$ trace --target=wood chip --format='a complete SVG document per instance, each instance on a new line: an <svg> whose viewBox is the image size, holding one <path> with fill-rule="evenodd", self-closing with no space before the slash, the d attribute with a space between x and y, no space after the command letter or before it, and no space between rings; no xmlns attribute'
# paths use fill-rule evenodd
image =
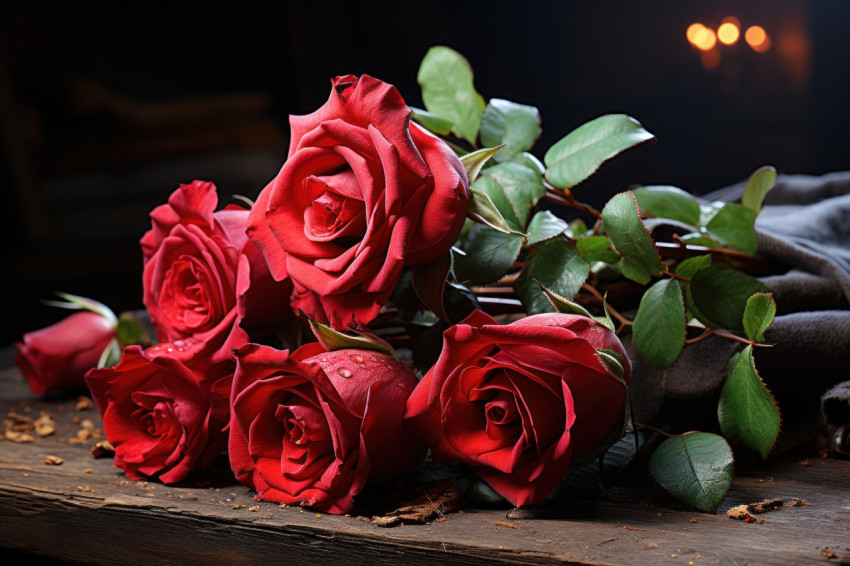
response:
<svg viewBox="0 0 850 566"><path fill-rule="evenodd" d="M5 438L10 441L19 443L32 442L34 439L34 437L24 432L10 430L5 431Z"/></svg>
<svg viewBox="0 0 850 566"><path fill-rule="evenodd" d="M747 508L747 505L739 505L728 510L726 513L728 517L739 520L743 520L751 516Z"/></svg>
<svg viewBox="0 0 850 566"><path fill-rule="evenodd" d="M82 395L77 398L76 409L78 411L84 411L89 410L93 408L93 401L87 396Z"/></svg>
<svg viewBox="0 0 850 566"><path fill-rule="evenodd" d="M94 458L98 458L110 456L114 454L114 448L107 440L103 440L96 443L91 449L92 454Z"/></svg>
<svg viewBox="0 0 850 566"><path fill-rule="evenodd" d="M50 414L43 411L38 418L34 422L34 427L36 434L40 437L50 436L56 432L56 426L55 422Z"/></svg>
<svg viewBox="0 0 850 566"><path fill-rule="evenodd" d="M760 514L768 512L778 508L782 507L784 503L782 499L766 499L759 502L750 504L747 507L750 513Z"/></svg>
<svg viewBox="0 0 850 566"><path fill-rule="evenodd" d="M50 465L59 465L63 464L64 460L61 458L57 456L53 455L49 455L45 457L44 463Z"/></svg>

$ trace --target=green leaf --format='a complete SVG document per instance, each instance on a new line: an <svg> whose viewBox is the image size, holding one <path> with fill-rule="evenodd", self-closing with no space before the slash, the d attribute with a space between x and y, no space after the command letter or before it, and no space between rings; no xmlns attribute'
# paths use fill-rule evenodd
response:
<svg viewBox="0 0 850 566"><path fill-rule="evenodd" d="M513 208L504 188L496 179L486 176L481 176L470 186L475 194L481 193L485 194L512 231L521 231L523 227L518 218L516 212Z"/></svg>
<svg viewBox="0 0 850 566"><path fill-rule="evenodd" d="M146 334L144 329L135 315L131 312L124 312L119 316L116 331L116 337L121 347L137 344L145 346L149 344L150 340Z"/></svg>
<svg viewBox="0 0 850 566"><path fill-rule="evenodd" d="M555 310L541 289L540 284L566 299L571 299L576 295L589 274L590 266L577 252L571 244L561 237L542 244L537 253L528 262L514 285L514 289L529 314L545 312L554 312Z"/></svg>
<svg viewBox="0 0 850 566"><path fill-rule="evenodd" d="M678 437L669 438L660 444L651 457L649 463L649 471L652 476L666 491L679 500L705 512L713 513L730 488L733 476L733 457L730 447L723 438L717 435L703 432L691 432Z"/></svg>
<svg viewBox="0 0 850 566"><path fill-rule="evenodd" d="M756 293L748 297L743 317L743 326L745 333L750 340L757 341L764 341L764 332L772 323L776 313L776 304L772 294L768 293Z"/></svg>
<svg viewBox="0 0 850 566"><path fill-rule="evenodd" d="M656 249L653 240L640 219L636 202L631 192L617 194L608 201L602 211L603 224L610 239L622 257L617 266L624 276L640 284L646 284L652 276L658 275L664 270L664 266Z"/></svg>
<svg viewBox="0 0 850 566"><path fill-rule="evenodd" d="M445 286L452 268L452 257L450 253L446 253L431 262L414 266L411 275L411 285L416 295L425 306L445 322L449 322L449 317L445 310L444 301Z"/></svg>
<svg viewBox="0 0 850 566"><path fill-rule="evenodd" d="M601 163L623 151L638 144L654 138L652 134L645 130L638 121L624 114L614 114L599 117L577 128L552 146L545 154L544 161L547 167L546 178L553 186L560 188L570 188L582 182L596 171Z"/></svg>
<svg viewBox="0 0 850 566"><path fill-rule="evenodd" d="M495 155L504 146L498 145L499 146L481 149L467 154L461 157L460 160L466 171L468 179L470 183L474 182L478 177L481 170L489 159Z"/></svg>
<svg viewBox="0 0 850 566"><path fill-rule="evenodd" d="M766 193L775 186L777 175L776 169L771 166L763 166L754 172L749 178L744 190L742 197L742 206L757 213L761 210Z"/></svg>
<svg viewBox="0 0 850 566"><path fill-rule="evenodd" d="M504 162L488 168L483 173L481 178L489 178L495 180L501 188L519 224L518 229L523 229L531 209L545 193L545 188L538 172L522 164L513 162ZM494 198L494 201L507 219L508 218L498 200Z"/></svg>
<svg viewBox="0 0 850 566"><path fill-rule="evenodd" d="M534 245L539 243L556 237L563 233L569 234L569 225L563 220L547 210L541 210L534 215L528 226L526 235L528 240L528 245Z"/></svg>
<svg viewBox="0 0 850 566"><path fill-rule="evenodd" d="M581 238L576 241L576 246L582 256L591 264L600 261L611 264L615 263L620 259L620 255L610 247L610 239L606 236L589 236Z"/></svg>
<svg viewBox="0 0 850 566"><path fill-rule="evenodd" d="M761 379L755 367L752 352L752 346L747 346L743 351L732 356L727 367L727 377L722 390L718 406L718 417L723 434L732 442L740 442L760 454L765 459L775 444L781 428L781 418L778 406L774 398Z"/></svg>
<svg viewBox="0 0 850 566"><path fill-rule="evenodd" d="M395 351L387 342L376 336L363 332L353 333L348 333L335 330L329 326L313 319L301 311L301 315L307 317L311 330L319 342L324 346L327 351L331 351L343 349L360 349L377 351L395 357Z"/></svg>
<svg viewBox="0 0 850 566"><path fill-rule="evenodd" d="M542 131L540 125L541 121L539 111L536 107L520 104L502 99L495 98L490 100L482 115L480 134L482 143L489 146L504 144L504 150L495 158L499 161L506 160L532 148Z"/></svg>
<svg viewBox="0 0 850 566"><path fill-rule="evenodd" d="M676 275L685 279L691 279L696 272L711 265L711 254L706 254L687 258L679 263L675 271Z"/></svg>
<svg viewBox="0 0 850 566"><path fill-rule="evenodd" d="M489 194L473 186L471 189L471 197L469 201L468 217L477 222L488 226L503 233L519 233L512 229L491 198ZM468 234L464 234L464 240Z"/></svg>
<svg viewBox="0 0 850 566"><path fill-rule="evenodd" d="M510 507L509 503L482 479L476 478L471 480L467 488L464 493L465 497L476 504L493 507L505 506Z"/></svg>
<svg viewBox="0 0 850 566"><path fill-rule="evenodd" d="M668 186L647 186L632 190L642 214L660 218L676 220L694 226L699 225L700 215L699 203L688 193L676 187Z"/></svg>
<svg viewBox="0 0 850 566"><path fill-rule="evenodd" d="M569 222L570 230L575 238L580 238L588 234L588 229L584 220L580 218L577 218Z"/></svg>
<svg viewBox="0 0 850 566"><path fill-rule="evenodd" d="M700 320L712 326L737 331L743 330L743 317L748 299L752 294L767 292L767 288L751 276L733 269L728 269L709 267L696 272L691 279L690 288L694 303L701 315Z"/></svg>
<svg viewBox="0 0 850 566"><path fill-rule="evenodd" d="M634 435L627 424L626 429L619 440L602 452L604 457L597 456L592 462L569 472L556 489L553 499L557 501L587 498L587 494L609 482L615 480L628 470L627 466L632 462L638 450L644 444L641 432ZM613 437L614 432L620 432L615 424L608 438ZM595 455L595 451L591 451L591 456Z"/></svg>
<svg viewBox="0 0 850 566"><path fill-rule="evenodd" d="M451 133L453 125L451 121L439 117L425 110L413 107L410 107L411 113L411 118L422 126L430 131L440 135L447 135Z"/></svg>
<svg viewBox="0 0 850 566"><path fill-rule="evenodd" d="M532 154L527 152L523 152L513 157L508 161L523 165L535 171L542 177L545 172L545 167L539 159Z"/></svg>
<svg viewBox="0 0 850 566"><path fill-rule="evenodd" d="M727 203L713 216L706 226L710 235L723 244L749 254L755 254L757 250L757 245L754 227L756 213L750 209L733 203Z"/></svg>
<svg viewBox="0 0 850 566"><path fill-rule="evenodd" d="M643 295L632 326L634 345L641 356L652 366L662 369L672 366L680 355L685 343L686 326L684 302L681 289L677 281L672 279L662 279L653 284Z"/></svg>
<svg viewBox="0 0 850 566"><path fill-rule="evenodd" d="M480 224L476 224L469 232L464 248L466 256L456 256L454 269L458 281L474 283L490 283L497 280L508 272L516 259L523 245L523 240L522 236L500 232Z"/></svg>
<svg viewBox="0 0 850 566"><path fill-rule="evenodd" d="M427 110L437 116L452 123L452 131L457 135L475 145L485 104L484 100L474 87L472 70L467 60L457 52L445 46L436 46L429 49L422 61L416 78L422 89L422 98Z"/></svg>

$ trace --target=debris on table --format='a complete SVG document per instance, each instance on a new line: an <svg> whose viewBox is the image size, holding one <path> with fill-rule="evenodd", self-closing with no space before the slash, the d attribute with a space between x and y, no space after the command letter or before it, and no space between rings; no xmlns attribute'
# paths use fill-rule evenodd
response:
<svg viewBox="0 0 850 566"><path fill-rule="evenodd" d="M795 507L809 504L804 499L796 498L792 498L786 502L786 500L775 498L773 499L765 499L759 502L735 506L727 511L727 516L733 519L742 520L748 523L752 522L763 523L768 522L752 516L765 513L784 507Z"/></svg>

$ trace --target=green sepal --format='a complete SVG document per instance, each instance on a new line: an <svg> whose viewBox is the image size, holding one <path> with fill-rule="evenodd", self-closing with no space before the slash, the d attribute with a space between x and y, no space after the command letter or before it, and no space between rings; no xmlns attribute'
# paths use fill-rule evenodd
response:
<svg viewBox="0 0 850 566"><path fill-rule="evenodd" d="M332 351L344 349L360 349L376 351L395 358L395 351L388 343L373 334L362 332L344 332L336 330L329 326L315 320L302 311L299 313L308 320L311 330L317 339L327 351Z"/></svg>

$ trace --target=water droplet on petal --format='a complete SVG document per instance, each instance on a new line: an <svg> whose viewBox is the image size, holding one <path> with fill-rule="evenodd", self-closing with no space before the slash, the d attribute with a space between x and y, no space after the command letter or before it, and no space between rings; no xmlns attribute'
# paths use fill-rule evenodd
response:
<svg viewBox="0 0 850 566"><path fill-rule="evenodd" d="M337 372L341 377L345 378L349 378L352 376L352 372L349 370L345 368L340 368L336 370L338 371Z"/></svg>
<svg viewBox="0 0 850 566"><path fill-rule="evenodd" d="M356 363L361 364L364 362L364 357L358 354L353 354L349 356L350 360Z"/></svg>
<svg viewBox="0 0 850 566"><path fill-rule="evenodd" d="M171 353L175 350L171 347L169 347L168 349L167 347L167 352Z"/></svg>

